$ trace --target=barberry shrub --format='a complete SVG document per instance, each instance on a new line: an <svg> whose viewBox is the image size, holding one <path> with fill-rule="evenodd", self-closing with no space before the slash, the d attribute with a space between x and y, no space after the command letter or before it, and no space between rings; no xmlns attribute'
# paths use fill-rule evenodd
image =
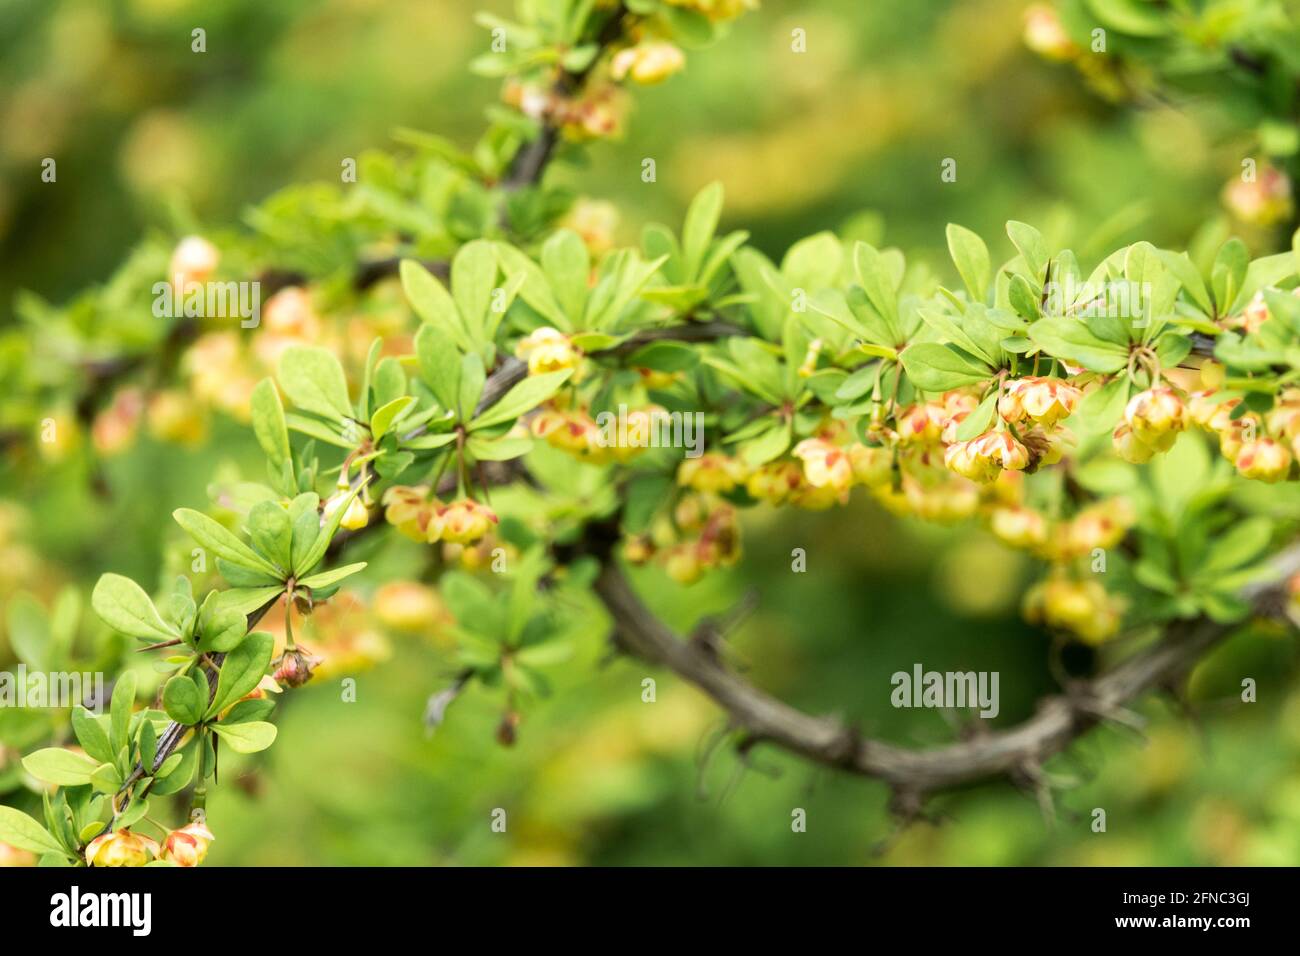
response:
<svg viewBox="0 0 1300 956"><path fill-rule="evenodd" d="M1275 607L1280 580L1295 572L1300 428L1300 233L1284 251L1256 256L1236 237L1185 251L1132 242L1089 264L1021 221L994 237L949 225L950 269L940 278L895 250L822 232L795 243L777 263L750 244L746 232L719 232L725 194L718 183L699 191L679 224L648 226L635 247L612 246L599 209L545 180L547 164L618 130L627 86L663 81L685 63L681 48L710 41L751 4L738 0L530 0L514 22L482 17L494 40L477 69L504 80L504 104L472 151L426 134L404 134L410 153L363 156L355 185L289 188L251 212L252 232L185 238L168 251L147 243L111 284L46 317L45 329L85 344L89 317L121 353L58 374L27 391L33 447L47 458L71 455L77 414L89 419L95 456L124 453L140 425L181 446L201 441L214 411L247 423L266 468L214 481L210 506L175 511L196 562L160 595L107 568L89 598L98 620L156 657L163 680L143 695L132 670L116 679L107 713L71 710L77 747L33 747L21 764L45 789L42 819L0 806L0 842L52 864L199 864L214 836L203 810L223 753L254 754L275 744L274 696L305 684L328 663L294 637L303 619L338 606L363 563L346 559L358 538L399 533L443 555L440 599L409 581L384 584L376 612L402 627L443 621L455 640L456 681L430 699L429 723L455 719L454 700L471 683L501 695L500 742L510 744L529 702L548 693L547 671L566 661L565 622L596 598L608 609L620 649L668 668L714 697L749 745L770 742L816 762L885 780L907 815L931 792L997 774L1028 774L1090 724L1180 673L1242 620ZM662 624L622 574L624 566L652 564L686 585L740 557L742 512L752 508L832 509L858 491L899 516L935 523L976 522L1041 563L1023 611L1059 641L1094 645L1113 668L989 745L911 753L777 702L727 668L715 649L716 623L682 639ZM210 306L206 285L254 278L271 293L256 324L235 330L235 305ZM156 842L141 831L163 797L185 794L190 815ZM186 307L158 324L157 283ZM53 612L61 631L78 628L75 595Z"/></svg>

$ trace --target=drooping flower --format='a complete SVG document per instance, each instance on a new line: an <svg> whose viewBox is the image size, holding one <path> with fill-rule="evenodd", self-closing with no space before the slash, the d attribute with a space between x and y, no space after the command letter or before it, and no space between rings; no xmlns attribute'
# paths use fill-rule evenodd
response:
<svg viewBox="0 0 1300 956"><path fill-rule="evenodd" d="M195 867L201 864L207 856L210 843L216 839L203 822L196 821L178 829L171 831L163 841L161 858L182 867Z"/></svg>
<svg viewBox="0 0 1300 956"><path fill-rule="evenodd" d="M126 829L122 829L102 834L93 839L85 850L85 858L88 866L109 867L132 867L143 866L151 860L159 856L160 850L158 843L150 838Z"/></svg>

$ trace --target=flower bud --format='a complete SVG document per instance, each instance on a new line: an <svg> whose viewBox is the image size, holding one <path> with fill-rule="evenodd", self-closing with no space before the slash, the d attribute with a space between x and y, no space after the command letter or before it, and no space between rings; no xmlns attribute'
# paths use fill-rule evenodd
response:
<svg viewBox="0 0 1300 956"><path fill-rule="evenodd" d="M1055 8L1046 3L1033 3L1024 12L1024 42L1029 49L1047 59L1059 62L1065 62L1078 56L1081 51L1079 47L1066 32Z"/></svg>
<svg viewBox="0 0 1300 956"><path fill-rule="evenodd" d="M7 843L0 841L0 868L18 868L33 867L37 865L37 859L35 854L29 851L17 848Z"/></svg>
<svg viewBox="0 0 1300 956"><path fill-rule="evenodd" d="M1264 165L1258 168L1254 181L1248 181L1238 176L1233 178L1224 188L1223 201L1234 217L1250 225L1265 227L1273 225L1289 217L1293 209L1291 184L1286 174L1272 166Z"/></svg>
<svg viewBox="0 0 1300 956"><path fill-rule="evenodd" d="M1125 420L1136 437L1146 444L1163 451L1171 447L1177 433L1186 426L1187 412L1183 401L1173 389L1159 385L1132 396L1125 409Z"/></svg>
<svg viewBox="0 0 1300 956"><path fill-rule="evenodd" d="M702 576L703 568L698 558L694 544L682 544L674 547L670 550L665 561L665 570L669 577L680 584L692 584Z"/></svg>
<svg viewBox="0 0 1300 956"><path fill-rule="evenodd" d="M1273 483L1283 480L1289 475L1292 459L1291 454L1283 444L1271 438L1264 437L1243 445L1236 455L1235 464L1238 471L1243 477Z"/></svg>
<svg viewBox="0 0 1300 956"><path fill-rule="evenodd" d="M155 393L148 402L147 417L150 433L159 440L195 446L206 437L206 424L199 407L191 395L177 389Z"/></svg>
<svg viewBox="0 0 1300 956"><path fill-rule="evenodd" d="M347 501L346 509L340 522L341 527L351 530L355 530L366 526L369 521L369 512L359 496L353 496L350 489L345 482L341 482L338 490L324 503L323 514L325 519L329 521L341 506Z"/></svg>
<svg viewBox="0 0 1300 956"><path fill-rule="evenodd" d="M91 431L92 439L96 452L104 456L111 456L122 452L134 443L145 408L144 394L138 388L127 388L121 390L115 395L111 405L94 418Z"/></svg>
<svg viewBox="0 0 1300 956"><path fill-rule="evenodd" d="M169 263L168 279L184 288L188 283L203 283L215 272L220 258L220 253L214 245L200 236L189 236L182 239L174 250Z"/></svg>
<svg viewBox="0 0 1300 956"><path fill-rule="evenodd" d="M654 557L656 550L653 540L649 536L643 535L633 535L625 538L623 544L623 556L630 564L639 565L647 563Z"/></svg>
<svg viewBox="0 0 1300 956"><path fill-rule="evenodd" d="M160 849L156 841L128 830L119 830L102 834L91 841L85 849L85 858L88 866L109 867L134 867L143 866L152 859L159 856Z"/></svg>
<svg viewBox="0 0 1300 956"><path fill-rule="evenodd" d="M203 823L194 822L184 827L171 831L165 839L162 848L162 858L182 867L194 867L200 865L206 857L210 843L216 839Z"/></svg>
<svg viewBox="0 0 1300 956"><path fill-rule="evenodd" d="M311 680L314 669L322 663L322 659L305 652L299 645L284 651L278 660L274 662L276 669L272 676L280 684L293 688L303 686Z"/></svg>

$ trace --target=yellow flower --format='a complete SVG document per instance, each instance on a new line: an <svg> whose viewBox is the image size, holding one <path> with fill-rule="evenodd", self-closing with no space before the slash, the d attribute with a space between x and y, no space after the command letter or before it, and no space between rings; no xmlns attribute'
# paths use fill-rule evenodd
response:
<svg viewBox="0 0 1300 956"><path fill-rule="evenodd" d="M1081 390L1060 379L1040 376L1012 380L999 401L999 411L1004 419L1012 423L1026 417L1047 428L1074 412L1082 396Z"/></svg>
<svg viewBox="0 0 1300 956"><path fill-rule="evenodd" d="M1046 59L1063 62L1073 59L1082 51L1066 32L1062 24L1058 12L1048 3L1033 3L1024 12L1024 42L1028 48Z"/></svg>
<svg viewBox="0 0 1300 956"><path fill-rule="evenodd" d="M1012 547L1030 549L1042 546L1047 541L1047 523L1041 513L1022 506L996 507L990 515L990 528L999 539Z"/></svg>
<svg viewBox="0 0 1300 956"><path fill-rule="evenodd" d="M85 858L88 866L111 867L132 867L143 866L152 859L159 856L160 849L156 841L128 830L119 830L102 834L91 841L85 850Z"/></svg>
<svg viewBox="0 0 1300 956"><path fill-rule="evenodd" d="M534 375L576 368L581 361L582 353L571 341L568 337L555 328L547 326L537 329L516 344L516 356L527 362L530 374Z"/></svg>
<svg viewBox="0 0 1300 956"><path fill-rule="evenodd" d="M710 452L695 458L685 458L678 469L677 480L679 485L704 492L723 493L730 492L747 477L747 470L741 462L722 453Z"/></svg>
<svg viewBox="0 0 1300 956"><path fill-rule="evenodd" d="M803 461L804 477L813 488L832 488L840 494L846 493L854 481L853 467L848 453L842 448L820 438L809 438L798 443L791 454Z"/></svg>
<svg viewBox="0 0 1300 956"><path fill-rule="evenodd" d="M1135 464L1142 464L1150 461L1156 452L1155 448L1140 440L1127 423L1121 422L1115 428L1112 435L1112 444L1117 455L1125 461Z"/></svg>
<svg viewBox="0 0 1300 956"><path fill-rule="evenodd" d="M1117 546L1136 522L1136 514L1126 498L1111 498L1079 511L1070 522L1066 530L1066 541L1069 549L1078 554L1086 554L1097 548L1108 549Z"/></svg>
<svg viewBox="0 0 1300 956"><path fill-rule="evenodd" d="M498 524L498 517L492 509L467 497L437 510L429 529L429 542L440 539L446 542L464 544L474 542L486 535L493 525ZM437 535L433 534L436 527Z"/></svg>
<svg viewBox="0 0 1300 956"><path fill-rule="evenodd" d="M369 512L359 495L351 498L347 505L340 523L341 527L351 530L355 530L366 526L369 521ZM325 501L323 515L326 520L331 519L336 511L341 507L352 493L344 482L339 487L335 494Z"/></svg>
<svg viewBox="0 0 1300 956"><path fill-rule="evenodd" d="M1292 459L1291 454L1283 444L1271 438L1261 438L1243 445L1236 455L1235 464L1238 471L1243 477L1273 483L1280 481L1287 477L1290 471Z"/></svg>
<svg viewBox="0 0 1300 956"><path fill-rule="evenodd" d="M932 444L939 441L946 414L943 406L932 403L917 403L902 410L897 417L897 426L898 440L904 444Z"/></svg>
<svg viewBox="0 0 1300 956"><path fill-rule="evenodd" d="M890 483L893 475L893 454L888 448L870 446L856 442L848 447L848 454L854 476L859 483L868 487L876 487Z"/></svg>
<svg viewBox="0 0 1300 956"><path fill-rule="evenodd" d="M978 453L977 439L953 443L945 448L944 459L945 465L952 471L975 482L986 483L995 479L1001 471L996 461Z"/></svg>
<svg viewBox="0 0 1300 956"><path fill-rule="evenodd" d="M1177 433L1186 427L1187 419L1187 410L1182 398L1170 387L1158 386L1139 393L1130 399L1124 411L1125 421L1138 439L1158 450L1163 451L1171 447Z"/></svg>
<svg viewBox="0 0 1300 956"><path fill-rule="evenodd" d="M380 587L374 595L373 610L376 618L384 625L395 630L407 632L423 632L434 628L437 624L449 622L450 616L433 588L415 581L398 580L389 582Z"/></svg>
<svg viewBox="0 0 1300 956"><path fill-rule="evenodd" d="M683 69L685 64L685 57L681 50L672 43L661 41L643 43L619 51L613 58L611 64L611 75L616 81L629 77L639 84L650 85L659 83Z"/></svg>
<svg viewBox="0 0 1300 956"><path fill-rule="evenodd" d="M220 253L212 243L200 236L189 236L182 239L175 248L171 257L168 270L168 280L180 285L183 289L186 284L205 282L215 271L220 259Z"/></svg>
<svg viewBox="0 0 1300 956"><path fill-rule="evenodd" d="M206 857L210 843L216 839L203 823L195 822L184 827L171 831L163 842L162 858L182 867L195 867L202 863Z"/></svg>
<svg viewBox="0 0 1300 956"><path fill-rule="evenodd" d="M1103 643L1118 632L1122 621L1122 611L1119 602L1113 599L1097 581L1075 581L1063 578L1052 578L1034 587L1026 596L1025 615L1031 622L1073 633L1087 644L1097 645Z"/></svg>

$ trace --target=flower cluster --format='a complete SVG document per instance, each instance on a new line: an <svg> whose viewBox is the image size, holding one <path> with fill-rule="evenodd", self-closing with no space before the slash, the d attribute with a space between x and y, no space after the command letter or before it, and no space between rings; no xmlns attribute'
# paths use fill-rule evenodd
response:
<svg viewBox="0 0 1300 956"><path fill-rule="evenodd" d="M439 541L464 545L480 541L498 522L498 516L491 508L470 498L463 498L445 505L432 495L428 486L417 487L394 485L384 493L385 519L402 533L413 540L432 544Z"/></svg>

